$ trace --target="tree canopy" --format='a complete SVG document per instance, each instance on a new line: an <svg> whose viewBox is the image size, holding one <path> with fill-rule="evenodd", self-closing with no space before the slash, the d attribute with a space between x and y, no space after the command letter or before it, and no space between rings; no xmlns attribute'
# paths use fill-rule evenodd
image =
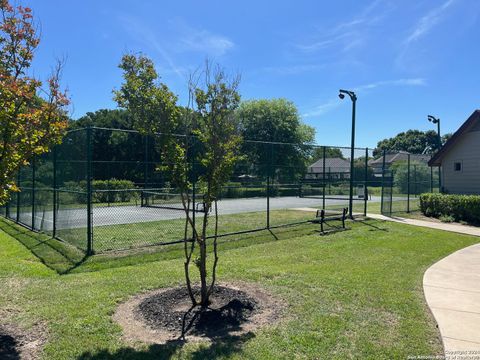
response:
<svg viewBox="0 0 480 360"><path fill-rule="evenodd" d="M121 109L101 109L94 112L88 112L83 116L76 120L71 120L69 123L69 129L75 129L84 128L90 126L119 129L133 129L132 119L127 110Z"/></svg>
<svg viewBox="0 0 480 360"><path fill-rule="evenodd" d="M276 142L291 143L313 143L315 132L314 128L302 123L297 109L294 103L286 99L281 98L279 99L263 99L246 101L241 103L237 112L241 125L244 138L251 140Z"/></svg>
<svg viewBox="0 0 480 360"><path fill-rule="evenodd" d="M382 150L395 151L404 151L416 154L420 154L424 152L429 153L435 153L439 148L437 131L431 130L426 131L416 130L409 130L405 132L402 132L391 138L384 139L378 142L377 146L374 150L374 156L381 155ZM442 145L446 142L451 135L452 134L445 134L442 138Z"/></svg>
<svg viewBox="0 0 480 360"><path fill-rule="evenodd" d="M325 147L325 157L328 158L338 158L345 159L345 158L340 148L330 147ZM315 147L312 152L311 161L312 163L318 160L323 158L323 146L321 147Z"/></svg>
<svg viewBox="0 0 480 360"><path fill-rule="evenodd" d="M298 110L293 102L285 99L262 99L260 100L251 100L241 103L237 111L237 115L241 124L242 134L245 139L266 142L275 142L288 143L292 145L274 145L269 149L269 145L244 142L243 150L247 158L245 162L256 165L255 172L264 177L274 168L277 176L290 177L303 174L310 158L311 148L296 144L310 144L314 142L315 129L301 122Z"/></svg>
<svg viewBox="0 0 480 360"><path fill-rule="evenodd" d="M14 178L20 167L27 165L34 156L47 152L52 145L60 142L67 126L67 116L65 107L70 103L66 93L60 90L59 80L61 67L60 63L56 66L52 75L47 80L45 87L39 79L29 76L34 53L39 44L40 39L36 33L32 12L30 8L19 6L14 7L6 0L0 0L0 205L8 199L10 191L18 191Z"/></svg>

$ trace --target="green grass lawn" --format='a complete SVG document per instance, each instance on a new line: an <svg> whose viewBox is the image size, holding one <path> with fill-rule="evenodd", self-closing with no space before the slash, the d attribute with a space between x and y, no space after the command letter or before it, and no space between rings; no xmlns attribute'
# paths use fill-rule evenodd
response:
<svg viewBox="0 0 480 360"><path fill-rule="evenodd" d="M27 330L37 324L44 324L48 338L43 355L44 359L225 359L341 359L348 358L379 359L406 358L413 355L440 355L442 350L438 332L425 304L422 289L422 277L425 270L437 260L458 249L479 242L477 238L428 229L372 220L347 224L351 230L320 237L312 224L250 234L224 241L220 246L219 278L225 281L245 281L260 284L288 306L284 319L250 335L211 343L181 345L176 344L151 346L139 343L127 344L122 339L121 330L110 318L117 304L142 291L183 284L181 250L177 248L95 256L82 263L82 254L74 248L26 230L0 219L0 303L1 323L14 323ZM61 269L71 271L66 275L58 275ZM44 263L34 256L33 252L42 257Z"/></svg>

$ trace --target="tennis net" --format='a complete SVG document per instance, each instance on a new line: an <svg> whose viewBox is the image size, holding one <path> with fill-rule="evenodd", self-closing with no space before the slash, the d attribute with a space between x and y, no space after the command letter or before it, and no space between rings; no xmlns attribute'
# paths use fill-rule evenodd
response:
<svg viewBox="0 0 480 360"><path fill-rule="evenodd" d="M160 208L174 210L179 210L184 211L182 200L182 195L177 193L163 192L145 190L141 192L141 207L147 207ZM195 212L203 212L204 210L203 195L199 194L195 196ZM192 207L192 203L190 206Z"/></svg>

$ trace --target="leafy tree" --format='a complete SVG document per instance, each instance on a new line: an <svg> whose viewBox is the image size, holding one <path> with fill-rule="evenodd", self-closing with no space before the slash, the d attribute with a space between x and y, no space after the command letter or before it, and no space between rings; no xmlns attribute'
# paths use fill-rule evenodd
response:
<svg viewBox="0 0 480 360"><path fill-rule="evenodd" d="M48 78L46 87L42 87L42 82L28 75L35 50L38 46L40 40L36 33L32 12L30 8L20 6L14 7L6 0L0 0L0 144L0 205L7 201L10 191L19 191L14 180L15 174L23 166L27 165L34 156L47 152L52 145L60 142L67 125L67 118L65 107L69 104L69 100L64 92L60 90L59 77L62 64L58 63L53 74Z"/></svg>
<svg viewBox="0 0 480 360"><path fill-rule="evenodd" d="M77 120L71 121L69 128L73 130L85 128L91 126L105 129L92 129L92 158L94 167L93 172L96 180L108 180L113 178L120 179L128 179L133 180L137 183L142 183L144 180L144 167L135 165L132 161L144 161L145 141L144 137L136 133L111 130L106 129L112 129L133 130L133 121L127 110L121 109L102 109L94 112L89 112ZM76 144L78 152L85 152L85 142ZM148 150L154 152L153 148Z"/></svg>
<svg viewBox="0 0 480 360"><path fill-rule="evenodd" d="M294 103L285 99L262 99L246 101L240 104L237 115L241 124L243 137L250 140L296 144L313 144L315 132L314 128L302 123L297 109ZM272 170L270 166L276 168L276 175L285 179L291 179L303 175L311 157L311 147L295 145L274 145L270 149L268 145L249 142L244 142L243 151L246 155L246 164L257 164L256 172L261 176L265 176Z"/></svg>
<svg viewBox="0 0 480 360"><path fill-rule="evenodd" d="M94 174L96 180L121 179L130 179L139 184L145 181L152 186L162 187L167 179L163 179L161 172L155 170L153 164L145 164L148 172L145 180L144 166L137 166L131 161L144 161L146 145L148 149L148 158L151 159L160 156L154 145L154 137L147 140L144 136L131 132L125 132L107 129L135 130L132 117L126 109L102 109L94 112L89 112L77 120L70 121L69 129L81 129L90 126L101 128L92 130L92 142L93 146L92 159L94 163ZM181 106L177 106L179 113L178 124L173 133L185 134L187 127L186 122L193 116L191 110ZM84 144L79 144L78 151L85 151Z"/></svg>
<svg viewBox="0 0 480 360"><path fill-rule="evenodd" d="M439 149L438 136L434 130L423 131L417 130L408 130L408 131L399 133L395 137L384 139L378 142L376 147L373 152L374 156L380 156L383 150L392 151L404 151L416 154L420 154L424 152L429 153L433 153ZM442 144L444 144L452 134L447 134L442 137Z"/></svg>
<svg viewBox="0 0 480 360"><path fill-rule="evenodd" d="M410 164L410 194L419 194L430 191L431 187L431 172L429 167L424 163L413 161ZM394 175L394 184L400 193L405 194L408 192L408 184L409 180L408 175L408 165L407 161L402 161L394 164L392 168Z"/></svg>
<svg viewBox="0 0 480 360"><path fill-rule="evenodd" d="M365 164L365 156L361 157L355 158L354 165L354 174L353 178L355 182L363 183L365 180L368 182L370 186L372 182L377 180L374 175L374 173L373 168ZM365 174L365 169L366 171L366 177Z"/></svg>
<svg viewBox="0 0 480 360"><path fill-rule="evenodd" d="M101 109L94 112L88 112L83 116L76 120L71 120L69 123L69 129L74 129L85 128L89 126L114 129L134 130L135 128L132 117L126 109ZM179 113L178 124L173 133L184 134L187 127L186 122L193 116L191 111L192 110L182 106L177 106Z"/></svg>
<svg viewBox="0 0 480 360"><path fill-rule="evenodd" d="M94 112L88 112L83 116L76 120L69 121L69 129L76 129L85 128L89 126L93 126L97 127L119 129L125 129L129 130L133 129L132 120L127 111L123 109L101 109Z"/></svg>
<svg viewBox="0 0 480 360"><path fill-rule="evenodd" d="M345 159L345 158L341 150L342 149L331 147L325 147L325 157L328 158L338 158ZM323 159L323 147L315 147L312 152L311 159L312 162L319 160L319 159Z"/></svg>
<svg viewBox="0 0 480 360"><path fill-rule="evenodd" d="M184 266L187 289L194 307L200 305L204 310L209 304L209 299L216 281L216 271L218 260L217 246L218 224L217 200L222 187L232 174L234 165L238 157L241 140L238 123L233 113L238 106L240 98L237 90L239 79L230 80L220 68L213 69L208 65L198 78L192 77L189 83L190 103L193 110L187 113L193 116L186 123L190 126L185 137L170 136L180 123L180 112L176 104L177 98L166 85L158 82L158 75L151 60L143 56L125 55L122 59L120 66L124 74L124 82L120 90L115 91L115 99L121 107L128 109L133 119L134 126L140 131L147 134L161 133L165 134L158 143L162 158L170 159L161 166L172 175L172 182L181 194L184 211L186 216L184 239L185 262ZM192 186L191 182L192 162L200 166L198 182L203 198L203 215L201 221L194 222L192 218L192 200ZM213 263L209 282L207 271L207 236L211 209L215 216L213 235ZM194 261L199 270L200 280L200 300L196 298L192 290L190 275L190 268L194 253L198 255ZM196 141L202 151L195 151L195 156L192 160L191 148ZM188 240L189 228L192 230L193 241Z"/></svg>

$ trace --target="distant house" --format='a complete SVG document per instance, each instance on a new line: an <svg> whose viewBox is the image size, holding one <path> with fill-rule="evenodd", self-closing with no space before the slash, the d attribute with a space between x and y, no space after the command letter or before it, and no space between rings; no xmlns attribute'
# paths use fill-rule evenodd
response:
<svg viewBox="0 0 480 360"><path fill-rule="evenodd" d="M393 164L397 162L404 162L408 161L408 157L409 153L408 152L400 151L400 152L388 154L385 155L385 168L389 168ZM379 158L368 161L368 165L372 168L375 177L382 177L382 169L384 164L383 157L384 156L380 156ZM410 154L410 163L418 162L427 164L431 156L423 154Z"/></svg>
<svg viewBox="0 0 480 360"><path fill-rule="evenodd" d="M325 166L322 158L314 163L308 167L306 176L304 177L307 179L350 179L350 164L349 160L344 159L336 157L338 158L325 158ZM325 169L325 175L324 172L324 167Z"/></svg>
<svg viewBox="0 0 480 360"><path fill-rule="evenodd" d="M480 110L476 110L472 114L433 157L428 164L431 166L441 167L441 182L443 191L450 193L467 194L480 194Z"/></svg>

